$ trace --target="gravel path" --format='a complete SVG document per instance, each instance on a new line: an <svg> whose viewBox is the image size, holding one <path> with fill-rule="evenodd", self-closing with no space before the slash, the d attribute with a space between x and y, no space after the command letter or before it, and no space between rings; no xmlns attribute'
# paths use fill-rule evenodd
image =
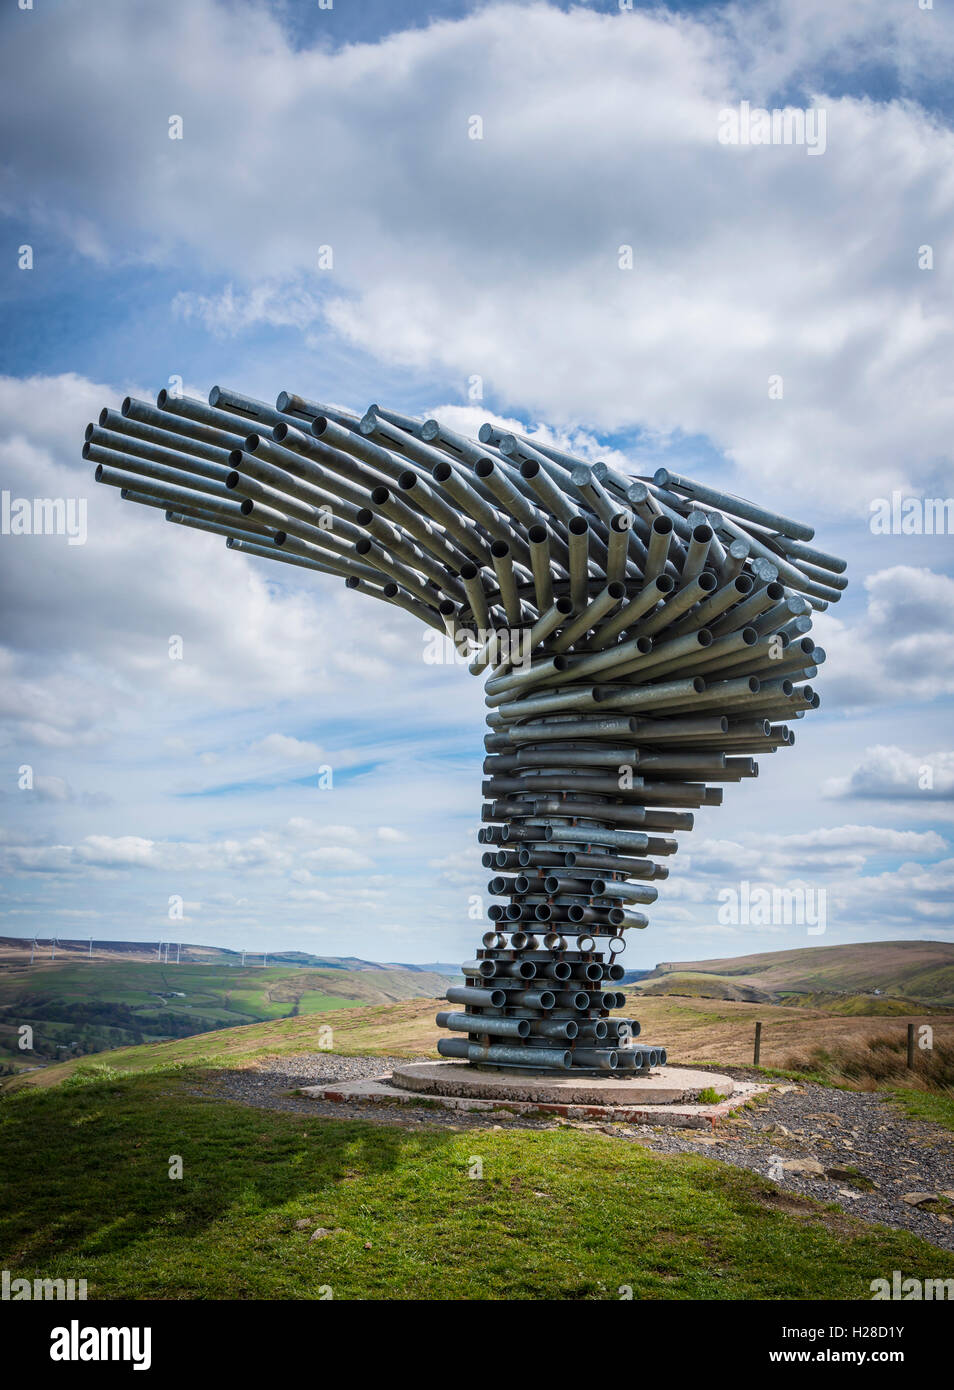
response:
<svg viewBox="0 0 954 1390"><path fill-rule="evenodd" d="M831 1203L861 1219L915 1232L939 1247L954 1250L954 1200L935 1212L904 1202L904 1196L917 1193L954 1193L954 1133L932 1124L911 1119L877 1093L850 1092L806 1083L775 1088L768 1104L737 1112L713 1130L681 1130L658 1126L573 1122L571 1127L600 1130L627 1142L638 1142L658 1153L694 1153L742 1167L776 1181L779 1191ZM560 1117L534 1118L501 1111L472 1113L440 1110L434 1107L353 1105L319 1101L291 1094L298 1086L375 1077L410 1059L319 1053L269 1058L253 1069L211 1072L201 1092L262 1108L306 1114L315 1118L356 1119L411 1128L426 1127L463 1131L491 1126L504 1129L553 1129L569 1123ZM809 1160L808 1172L786 1165ZM825 1171L811 1171L812 1163Z"/></svg>

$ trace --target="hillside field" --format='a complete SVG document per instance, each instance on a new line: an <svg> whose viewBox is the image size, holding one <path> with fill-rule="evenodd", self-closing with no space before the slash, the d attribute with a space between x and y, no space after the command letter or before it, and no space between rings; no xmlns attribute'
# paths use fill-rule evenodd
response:
<svg viewBox="0 0 954 1390"><path fill-rule="evenodd" d="M158 964L154 961L77 961L0 967L0 1061L9 1067L40 1066L69 1057L120 1047L186 1037L243 1024L338 1011L354 1005L395 1002L446 988L447 979L439 974L398 968L360 970ZM21 1025L33 1028L33 1050L25 1052L18 1047Z"/></svg>

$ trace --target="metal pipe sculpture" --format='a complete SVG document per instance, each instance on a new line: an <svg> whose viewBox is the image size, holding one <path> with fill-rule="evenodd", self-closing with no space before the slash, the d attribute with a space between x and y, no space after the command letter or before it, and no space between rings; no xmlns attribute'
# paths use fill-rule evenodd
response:
<svg viewBox="0 0 954 1390"><path fill-rule="evenodd" d="M87 428L84 456L96 464L96 480L121 489L124 498L164 511L167 521L224 536L229 548L342 578L348 586L407 612L472 652L471 673L486 676L487 734L481 840L491 895L506 900L489 908L492 926L436 1021L453 1035L437 1044L441 1055L487 1066L591 1074L645 1071L666 1062L666 1048L639 1042L639 1023L619 1016L625 931L644 929L678 833L692 829L694 807L720 805L723 784L758 776L757 756L794 743L791 724L820 701L810 683L826 655L808 636L812 614L841 599L846 562L811 546L812 528L664 469L640 479L486 424L475 442L431 419L423 421L372 405L363 416L282 392L274 407L215 386L208 403L160 392L155 406L130 397Z"/></svg>

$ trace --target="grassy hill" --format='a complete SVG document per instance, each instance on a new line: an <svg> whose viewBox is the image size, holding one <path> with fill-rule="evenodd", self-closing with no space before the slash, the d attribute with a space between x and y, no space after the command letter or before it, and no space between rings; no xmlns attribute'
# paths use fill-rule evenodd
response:
<svg viewBox="0 0 954 1390"><path fill-rule="evenodd" d="M816 1076L848 1086L901 1088L927 1092L954 1087L954 1015L913 1014L890 1018L834 1014L824 1009L692 997L650 996L639 998L635 1012L642 1024L642 1038L664 1043L674 1064L751 1065L755 1020L763 1022L761 1061L764 1068ZM7 1083L10 1088L47 1088L80 1074L137 1073L168 1066L245 1066L268 1056L332 1050L344 1055L436 1056L438 1000L416 998L393 1004L340 1008L332 1014L306 1014L76 1059L18 1075ZM931 1023L936 1044L931 1054L919 1055L917 1072L907 1072L903 1066L907 1023Z"/></svg>
<svg viewBox="0 0 954 1390"><path fill-rule="evenodd" d="M954 1256L908 1233L865 1224L852 1216L784 1191L765 1177L700 1156L656 1154L598 1131L558 1127L541 1130L409 1127L264 1110L194 1093L199 1074L161 1072L18 1093L0 1100L0 1181L15 1198L0 1211L0 1264L15 1277L87 1278L90 1298L150 1299L587 1300L686 1300L870 1299L870 1280L896 1268L921 1279L954 1277ZM182 1178L169 1179L170 1154L182 1158Z"/></svg>
<svg viewBox="0 0 954 1390"><path fill-rule="evenodd" d="M361 968L251 967L212 965L166 965L151 961L58 961L0 967L0 1063L18 1067L43 1065L71 1056L211 1032L241 1024L340 1011L356 1004L380 1004L443 992L449 977L402 967ZM33 1051L20 1050L18 1041L23 1024L33 1028Z"/></svg>
<svg viewBox="0 0 954 1390"><path fill-rule="evenodd" d="M897 1013L885 1000L899 1000L905 1013L924 1005L946 1008L954 1007L954 943L934 941L897 941L811 947L728 958L663 963L637 982L634 988L648 993L704 994L708 985L712 997L798 1003L803 995L816 1006L836 1007L840 1000L849 1012L865 1012L865 999L870 996L870 1013Z"/></svg>
<svg viewBox="0 0 954 1390"><path fill-rule="evenodd" d="M396 1125L376 1113L357 1121L257 1108L209 1094L209 1068L250 1066L271 1055L316 1052L422 1055L435 1052L437 1000L420 998L355 1006L338 995L334 1006L67 1061L13 1078L0 1095L0 1183L17 1198L0 1211L0 1264L15 1277L86 1277L91 1298L177 1299L342 1299L617 1300L627 1288L637 1300L869 1300L871 1279L898 1268L911 1278L954 1278L954 1256L902 1231L865 1224L846 1213L788 1192L754 1172L694 1155L656 1153L593 1128L500 1129L491 1114L479 1128ZM666 1042L674 1062L749 1063L753 1023L763 1020L763 1064L818 1069L823 1054L832 1078L851 1085L905 1086L911 1111L954 1126L954 1108L925 1070L954 1055L954 1017L931 1016L937 1046L919 1075L844 1076L837 1059L863 1056L902 1058L907 1020L836 1014L816 1007L649 993L637 1001L644 1037ZM235 1004L286 1008L287 973L216 971L196 966L195 993L206 975L236 982ZM372 989L374 971L334 973L342 989L361 979ZM158 979L154 968L143 978L126 976L127 994ZM171 1154L183 1157L182 1179L168 1180ZM482 1178L472 1178L475 1155L482 1161ZM311 971L298 970L293 977L310 985Z"/></svg>

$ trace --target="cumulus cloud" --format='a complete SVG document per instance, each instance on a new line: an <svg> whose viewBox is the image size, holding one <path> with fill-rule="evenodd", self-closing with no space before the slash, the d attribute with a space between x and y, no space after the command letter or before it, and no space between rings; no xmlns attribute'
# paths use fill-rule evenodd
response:
<svg viewBox="0 0 954 1390"><path fill-rule="evenodd" d="M825 698L840 706L860 706L933 699L954 691L954 578L919 566L897 565L866 576L867 605L859 621L852 622L839 618L832 610L814 616L817 640L828 652L823 674Z"/></svg>
<svg viewBox="0 0 954 1390"><path fill-rule="evenodd" d="M303 762L313 764L321 762L326 756L325 751L316 744L278 733L271 733L254 745L254 750L279 761Z"/></svg>
<svg viewBox="0 0 954 1390"><path fill-rule="evenodd" d="M928 855L942 853L947 843L936 831L903 831L877 826L844 825L791 834L750 834L742 841L708 839L692 850L680 867L691 865L692 875L717 876L738 873L767 878L783 873L822 872L830 869L861 868L872 856L918 853Z"/></svg>
<svg viewBox="0 0 954 1390"><path fill-rule="evenodd" d="M823 795L834 798L864 798L898 800L954 800L954 751L932 752L919 756L894 745L878 745L866 749L864 756L848 776L830 779L822 785Z"/></svg>
<svg viewBox="0 0 954 1390"><path fill-rule="evenodd" d="M243 839L232 838L198 841L174 840L161 841L134 835L88 835L75 845L36 845L8 842L0 850L7 872L77 872L88 866L106 869L144 868L172 872L196 870L210 872L242 871L256 873L285 873L293 869L349 873L372 868L373 860L353 845L361 839L351 827L330 826L325 828L306 822L293 820L281 831L260 832Z"/></svg>
<svg viewBox="0 0 954 1390"><path fill-rule="evenodd" d="M0 107L15 155L0 174L0 200L66 261L90 264L108 289L139 268L165 299L150 311L198 349L253 368L224 379L261 396L286 386L363 404L396 379L451 427L473 434L485 417L640 473L665 460L792 512L856 520L867 538L868 499L899 487L929 492L950 461L954 408L944 375L954 324L951 265L952 130L921 104L946 79L954 49L950 16L858 0L737 3L686 13L525 3L479 4L466 16L344 46L289 39L281 8L232 0L101 0L94 27L79 0L68 0L7 37ZM25 822L0 837L6 867L33 894L17 911L69 912L55 895L103 891L104 921L123 936L164 909L165 881L192 877L204 935L233 944L238 926L282 935L366 923L366 933L413 930L424 951L458 954L473 945L467 898L487 881L474 840L482 693L463 671L424 666L420 634L409 617L296 570L228 552L220 540L186 532L92 484L78 451L84 422L131 389L119 334L105 385L76 374L0 380L0 468L13 494L85 499L89 541L69 548L60 537L4 537L0 552L7 621L0 656L0 732L12 766L32 762L42 795L15 803ZM894 931L891 909L943 930L943 872L926 860L946 852L941 836L866 825L787 834L799 807L773 807L779 835L747 835L736 822L677 861L659 902L658 924L732 932L700 924L719 876L825 879L853 922ZM901 564L870 577L862 616L821 615L826 708L932 699L954 688L951 579ZM823 106L828 117L828 149L722 147L717 140L720 109L743 100ZM864 744L889 741L851 725L839 743L844 796L905 783L911 754L865 767ZM333 826L307 814L302 772L319 760L363 770L335 781ZM800 764L808 797L833 769L806 741ZM276 361L301 365L306 379L271 380ZM892 100L856 95L875 71ZM940 763L933 806L939 819L950 767ZM94 323L72 349L78 363L97 341ZM933 245L935 270L918 270L918 247ZM168 140L170 114L183 115L185 139ZM768 400L768 375L783 377L783 399ZM169 660L170 635L183 637L184 660ZM332 248L334 268L318 268L318 247ZM482 117L482 140L467 138L473 114Z"/></svg>
<svg viewBox="0 0 954 1390"><path fill-rule="evenodd" d="M734 4L688 17L661 9L602 13L537 4L489 4L462 18L339 48L294 47L271 8L209 0L173 0L158 13L142 0L105 0L95 27L78 3L58 10L56 43L37 25L8 46L31 77L34 100L25 105L9 83L1 109L22 158L6 189L84 255L165 265L187 261L220 287L182 290L177 307L223 334L255 325L325 329L385 360L483 382L498 400L567 423L709 436L770 501L795 492L857 511L874 491L923 480L950 449L954 411L943 373L954 329L949 246L954 135L914 103L844 96L852 74L882 65L902 93L942 72L953 50L951 21L941 12L884 15L869 4ZM769 104L790 91L827 110L829 137L824 157L807 159L804 148L719 146L719 110L742 99ZM917 250L933 242L936 269L919 272ZM183 115L184 139L168 140L170 113ZM784 377L784 399L769 400L768 377ZM619 246L633 247L634 269L618 269ZM319 246L333 248L333 270L317 268ZM478 114L483 139L468 138Z"/></svg>

